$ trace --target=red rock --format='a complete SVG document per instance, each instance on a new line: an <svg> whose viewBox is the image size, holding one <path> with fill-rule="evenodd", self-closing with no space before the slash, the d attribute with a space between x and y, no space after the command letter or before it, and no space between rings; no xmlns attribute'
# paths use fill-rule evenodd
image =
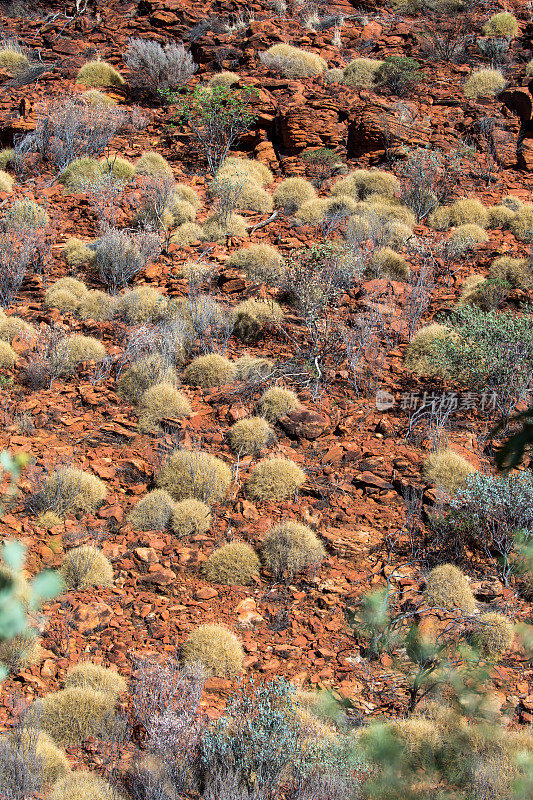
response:
<svg viewBox="0 0 533 800"><path fill-rule="evenodd" d="M204 587L196 592L195 595L196 599L203 600L209 600L214 598L218 596L218 592L214 589L210 587Z"/></svg>
<svg viewBox="0 0 533 800"><path fill-rule="evenodd" d="M142 576L142 580L146 583L153 584L159 586L168 586L176 581L176 575L172 570L165 568L160 568L155 571Z"/></svg>
<svg viewBox="0 0 533 800"><path fill-rule="evenodd" d="M314 411L298 408L280 419L279 422L289 435L302 438L313 440L319 437L328 429L329 421L326 417Z"/></svg>

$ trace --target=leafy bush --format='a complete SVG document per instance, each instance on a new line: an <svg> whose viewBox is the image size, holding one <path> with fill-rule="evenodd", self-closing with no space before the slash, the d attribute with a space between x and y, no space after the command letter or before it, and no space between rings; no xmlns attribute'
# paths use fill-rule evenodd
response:
<svg viewBox="0 0 533 800"><path fill-rule="evenodd" d="M424 375L439 374L439 364L436 354L438 351L439 343L453 335L453 331L450 327L436 323L431 324L420 328L407 347L404 354L404 362L407 369L420 375Z"/></svg>
<svg viewBox="0 0 533 800"><path fill-rule="evenodd" d="M283 259L280 253L273 247L267 244L252 244L247 247L238 249L232 253L227 263L228 267L234 268L244 271L249 280L274 284L280 281L283 271Z"/></svg>
<svg viewBox="0 0 533 800"><path fill-rule="evenodd" d="M112 564L100 550L90 545L85 545L69 550L64 556L61 568L61 574L68 589L78 589L83 590L91 587L110 586L113 581L113 571Z"/></svg>
<svg viewBox="0 0 533 800"><path fill-rule="evenodd" d="M88 738L92 736L97 738L106 736L112 728L115 698L112 694L99 692L85 686L67 688L48 695L34 702L27 713L30 724L47 733L59 746L79 746Z"/></svg>
<svg viewBox="0 0 533 800"><path fill-rule="evenodd" d="M187 399L170 383L158 383L146 390L141 397L139 413L139 430L146 432L158 427L164 418L184 418L192 415L192 409Z"/></svg>
<svg viewBox="0 0 533 800"><path fill-rule="evenodd" d="M262 556L267 567L276 580L286 576L290 581L295 574L309 567L316 567L325 556L325 551L320 541L309 527L292 521L285 521L272 528L265 536L262 546Z"/></svg>
<svg viewBox="0 0 533 800"><path fill-rule="evenodd" d="M273 193L273 199L274 209L283 208L288 214L294 214L301 206L317 197L316 191L312 184L306 179L299 177L294 177L282 180Z"/></svg>
<svg viewBox="0 0 533 800"><path fill-rule="evenodd" d="M469 99L476 99L481 96L494 96L500 93L506 87L506 81L504 76L499 70L491 69L478 69L473 71L463 86L463 94Z"/></svg>
<svg viewBox="0 0 533 800"><path fill-rule="evenodd" d="M449 493L455 493L461 489L465 484L466 478L474 469L470 462L449 447L448 448L440 449L429 455L424 463L422 472L425 479L434 483L440 488Z"/></svg>
<svg viewBox="0 0 533 800"><path fill-rule="evenodd" d="M87 800L88 797L92 800L117 800L117 794L112 785L95 773L83 771L77 771L71 775L62 778L55 784L49 800Z"/></svg>
<svg viewBox="0 0 533 800"><path fill-rule="evenodd" d="M360 87L371 88L376 84L378 70L383 64L384 61L366 58L356 58L349 63L343 70L343 81L346 85L351 86L356 88Z"/></svg>
<svg viewBox="0 0 533 800"><path fill-rule="evenodd" d="M468 614L473 614L476 608L475 601L468 579L458 568L450 564L434 567L426 577L426 594L427 602L432 606L449 610L459 609Z"/></svg>
<svg viewBox="0 0 533 800"><path fill-rule="evenodd" d="M224 385L229 383L235 378L235 368L232 362L216 353L206 355L197 357L188 365L183 374L183 379L185 383L203 388L209 388Z"/></svg>
<svg viewBox="0 0 533 800"><path fill-rule="evenodd" d="M175 507L175 502L166 490L160 489L151 491L137 502L126 518L127 523L135 530L145 531L150 530L165 530L169 524Z"/></svg>
<svg viewBox="0 0 533 800"><path fill-rule="evenodd" d="M41 494L37 499L37 503L41 505L41 510L51 510L62 516L72 513L93 513L103 502L108 493L105 484L97 477L74 467L61 467L46 477Z"/></svg>
<svg viewBox="0 0 533 800"><path fill-rule="evenodd" d="M239 337L245 341L255 341L263 333L265 328L276 323L280 323L283 317L283 312L279 304L273 301L252 298L240 303L233 309L234 325L235 332Z"/></svg>
<svg viewBox="0 0 533 800"><path fill-rule="evenodd" d="M172 529L174 533L178 538L182 538L205 534L210 529L212 518L209 506L205 503L193 498L189 498L175 503L172 513L171 522Z"/></svg>
<svg viewBox="0 0 533 800"><path fill-rule="evenodd" d="M148 263L159 255L161 248L159 237L155 234L145 231L130 234L125 231L110 228L95 244L95 265L100 278L108 290L114 293L126 286L132 278L144 269Z"/></svg>
<svg viewBox="0 0 533 800"><path fill-rule="evenodd" d="M331 190L331 195L347 195L352 197L356 200L365 200L373 195L379 195L384 198L392 198L400 192L400 184L396 176L389 172L378 170L368 170L360 169L349 173L334 184Z"/></svg>
<svg viewBox="0 0 533 800"><path fill-rule="evenodd" d="M327 68L327 62L317 54L284 43L280 43L272 46L268 49L260 54L260 62L269 69L280 72L286 77L291 78L304 78L318 75L324 72Z"/></svg>
<svg viewBox="0 0 533 800"><path fill-rule="evenodd" d="M258 453L272 442L273 437L273 433L267 421L262 417L250 417L237 422L232 426L228 432L228 438L232 452L244 455L253 455Z"/></svg>
<svg viewBox="0 0 533 800"><path fill-rule="evenodd" d="M235 635L227 628L218 624L206 624L198 627L191 632L181 647L181 661L186 664L199 664L207 674L219 677L235 677L241 672L244 658L244 652L241 644Z"/></svg>
<svg viewBox="0 0 533 800"><path fill-rule="evenodd" d="M508 12L500 12L491 16L483 26L483 33L487 36L504 37L513 38L519 33L519 28L518 23L514 15Z"/></svg>
<svg viewBox="0 0 533 800"><path fill-rule="evenodd" d="M250 500L260 502L270 500L283 501L293 496L305 481L306 476L302 469L295 463L287 458L275 457L262 460L253 468L245 484L246 495Z"/></svg>
<svg viewBox="0 0 533 800"><path fill-rule="evenodd" d="M477 645L483 654L492 660L497 661L511 646L513 642L514 636L513 624L502 614L489 612L481 615L478 619L476 629L474 633L474 638Z"/></svg>
<svg viewBox="0 0 533 800"><path fill-rule="evenodd" d="M124 85L125 81L118 71L114 69L111 65L103 61L90 61L83 65L76 75L76 83L79 83L89 88L112 86L119 87Z"/></svg>
<svg viewBox="0 0 533 800"><path fill-rule="evenodd" d="M12 75L16 76L26 71L30 66L30 61L16 41L12 40L5 40L0 43L0 69L6 71Z"/></svg>
<svg viewBox="0 0 533 800"><path fill-rule="evenodd" d="M300 403L296 394L290 390L277 387L274 387L265 391L259 400L258 407L261 415L271 422L277 422L280 417L284 416L300 407Z"/></svg>
<svg viewBox="0 0 533 800"><path fill-rule="evenodd" d="M383 85L390 89L393 93L399 96L403 96L418 83L422 80L422 75L419 71L419 63L415 60L411 58L400 56L388 56L377 69L375 73L375 80L377 84Z"/></svg>
<svg viewBox="0 0 533 800"><path fill-rule="evenodd" d="M111 669L86 661L77 664L69 669L64 684L65 688L80 687L85 687L117 697L125 692L127 685L126 680L117 672Z"/></svg>
<svg viewBox="0 0 533 800"><path fill-rule="evenodd" d="M197 67L190 53L186 51L183 45L172 42L163 48L157 41L132 37L128 42L124 60L131 74L130 85L147 90L156 95L174 90L186 83L196 71Z"/></svg>
<svg viewBox="0 0 533 800"><path fill-rule="evenodd" d="M260 565L259 559L251 546L243 542L232 542L213 551L204 563L202 568L207 580L220 584L233 585L247 585L251 583L258 577Z"/></svg>
<svg viewBox="0 0 533 800"><path fill-rule="evenodd" d="M373 253L369 263L368 274L377 277L384 277L399 281L404 281L408 279L410 274L410 270L409 265L405 258L389 247L380 247Z"/></svg>
<svg viewBox="0 0 533 800"><path fill-rule="evenodd" d="M164 464L156 480L158 486L167 490L174 499L179 500L194 498L208 504L212 504L223 500L230 486L232 477L230 468L220 459L204 451L195 451L177 450L172 453Z"/></svg>

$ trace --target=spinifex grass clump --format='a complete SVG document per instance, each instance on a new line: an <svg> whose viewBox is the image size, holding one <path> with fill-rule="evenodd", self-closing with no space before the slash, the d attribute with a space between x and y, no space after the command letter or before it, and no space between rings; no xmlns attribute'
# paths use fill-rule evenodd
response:
<svg viewBox="0 0 533 800"><path fill-rule="evenodd" d="M430 605L448 610L459 609L471 615L475 612L475 600L467 577L456 567L450 564L445 564L432 569L426 579L426 594L427 600Z"/></svg>
<svg viewBox="0 0 533 800"><path fill-rule="evenodd" d="M276 579L286 576L290 579L297 573L304 569L318 565L325 555L325 550L319 539L309 527L293 521L288 520L272 528L265 536L262 547L262 556L268 568Z"/></svg>
<svg viewBox="0 0 533 800"><path fill-rule="evenodd" d="M204 451L190 451L180 449L171 454L163 466L156 480L159 487L167 490L172 497L177 500L193 498L209 504L219 502L225 497L231 482L231 470L222 460Z"/></svg>
<svg viewBox="0 0 533 800"><path fill-rule="evenodd" d="M61 573L67 589L79 589L83 590L92 587L111 586L113 579L113 570L111 562L99 549L89 545L85 545L69 550L65 556L61 568Z"/></svg>
<svg viewBox="0 0 533 800"><path fill-rule="evenodd" d="M218 624L203 624L192 631L183 644L181 650L181 658L184 663L189 665L198 664L204 669L207 674L219 677L235 677L241 672L244 658L244 652L241 644L235 635L227 628Z"/></svg>
<svg viewBox="0 0 533 800"><path fill-rule="evenodd" d="M243 542L232 542L213 551L203 566L203 571L207 579L215 583L231 585L246 585L252 583L259 573L260 563L256 553L251 546Z"/></svg>
<svg viewBox="0 0 533 800"><path fill-rule="evenodd" d="M288 499L294 495L298 489L305 481L305 472L294 462L285 458L269 458L261 461L253 468L245 484L246 495L250 500L260 502L268 500L282 501Z"/></svg>

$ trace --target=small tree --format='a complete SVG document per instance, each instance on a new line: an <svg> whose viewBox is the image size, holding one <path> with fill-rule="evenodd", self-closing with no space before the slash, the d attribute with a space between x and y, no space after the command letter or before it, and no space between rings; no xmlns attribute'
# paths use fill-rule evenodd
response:
<svg viewBox="0 0 533 800"><path fill-rule="evenodd" d="M199 88L190 91L183 97L166 94L170 101L177 103L179 124L188 126L195 140L206 158L211 174L215 175L231 148L254 123L257 117L251 108L251 103L258 94L255 88L247 87L234 91L227 87L218 85L209 89Z"/></svg>

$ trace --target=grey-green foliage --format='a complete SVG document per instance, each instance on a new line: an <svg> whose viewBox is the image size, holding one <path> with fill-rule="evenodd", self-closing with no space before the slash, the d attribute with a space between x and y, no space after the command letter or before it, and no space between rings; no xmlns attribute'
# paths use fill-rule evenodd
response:
<svg viewBox="0 0 533 800"><path fill-rule="evenodd" d="M484 312L477 308L466 306L456 309L446 322L458 334L437 342L429 357L444 377L458 382L472 391L481 394L485 393L485 407L489 407L489 398L494 391L496 397L496 407L503 415L509 415L516 403L525 397L533 379L533 329L531 313L533 309L527 307L522 314L494 311Z"/></svg>

